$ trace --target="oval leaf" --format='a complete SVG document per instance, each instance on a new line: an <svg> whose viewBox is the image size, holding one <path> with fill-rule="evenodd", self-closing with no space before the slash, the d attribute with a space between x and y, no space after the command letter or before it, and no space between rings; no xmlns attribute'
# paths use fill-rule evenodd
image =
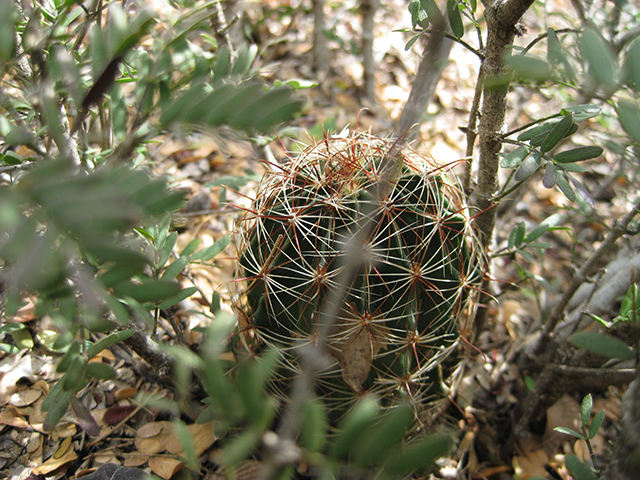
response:
<svg viewBox="0 0 640 480"><path fill-rule="evenodd" d="M589 466L582 462L574 455L567 455L565 458L566 465L569 470L574 477L578 480L598 480L598 478Z"/></svg>
<svg viewBox="0 0 640 480"><path fill-rule="evenodd" d="M513 247L519 247L524 239L525 233L525 223L522 221L517 224L515 228L511 232L508 241L508 246L512 248Z"/></svg>
<svg viewBox="0 0 640 480"><path fill-rule="evenodd" d="M554 160L559 163L569 163L581 161L599 157L603 152L603 148L596 146L585 146L583 147L579 147L567 151L561 152L555 155Z"/></svg>
<svg viewBox="0 0 640 480"><path fill-rule="evenodd" d="M605 40L600 33L593 29L586 29L581 36L579 40L581 54L588 64L591 72L607 92L613 93L617 87L618 67L616 58L610 46Z"/></svg>
<svg viewBox="0 0 640 480"><path fill-rule="evenodd" d="M625 100L620 100L615 108L618 116L619 121L623 128L634 141L640 143L640 110L637 103Z"/></svg>
<svg viewBox="0 0 640 480"><path fill-rule="evenodd" d="M100 340L87 349L87 358L92 358L94 357L103 350L115 344L128 338L134 334L134 329L128 329L126 330L118 331L110 334Z"/></svg>
<svg viewBox="0 0 640 480"><path fill-rule="evenodd" d="M531 176L536 172L538 168L540 163L540 159L535 155L531 155L525 159L520 167L516 172L514 179L518 182L525 180Z"/></svg>
<svg viewBox="0 0 640 480"><path fill-rule="evenodd" d="M538 82L542 82L546 80L550 77L551 68L549 64L546 60L532 56L520 55L516 55L505 58L505 63L518 78Z"/></svg>
<svg viewBox="0 0 640 480"><path fill-rule="evenodd" d="M502 158L500 165L503 168L514 168L520 166L522 162L527 156L529 152L528 148L524 146L520 146Z"/></svg>
<svg viewBox="0 0 640 480"><path fill-rule="evenodd" d="M602 109L599 105L593 104L582 104L577 106L564 108L563 111L571 112L574 116L574 121L578 122L586 120L594 117L600 114Z"/></svg>
<svg viewBox="0 0 640 480"><path fill-rule="evenodd" d="M90 375L95 378L102 380L110 380L115 378L116 376L115 372L112 367L106 364L102 363L88 363L85 367L85 371Z"/></svg>
<svg viewBox="0 0 640 480"><path fill-rule="evenodd" d="M439 458L446 456L451 450L453 443L451 436L444 434L435 434L419 440L405 447L401 447L397 453L395 452L390 455L390 459L385 466L385 470L398 474L406 474L422 468L429 467Z"/></svg>
<svg viewBox="0 0 640 480"><path fill-rule="evenodd" d="M582 425L588 425L591 415L593 404L593 400L591 394L587 394L584 398L581 405L581 419Z"/></svg>
<svg viewBox="0 0 640 480"><path fill-rule="evenodd" d="M464 28L461 15L460 9L457 0L447 0L447 12L450 26L454 35L458 38L462 37L464 33Z"/></svg>
<svg viewBox="0 0 640 480"><path fill-rule="evenodd" d="M573 186L578 192L586 203L593 208L595 205L595 200L585 186L571 175L567 174L570 181Z"/></svg>
<svg viewBox="0 0 640 480"><path fill-rule="evenodd" d="M517 138L520 141L528 141L534 138L543 133L547 132L552 129L557 122L548 122L543 124L532 127L520 134Z"/></svg>
<svg viewBox="0 0 640 480"><path fill-rule="evenodd" d="M544 220L535 228L529 233L526 238L526 242L529 243L535 240L551 228L552 228L559 224L563 217L559 214L553 214Z"/></svg>
<svg viewBox="0 0 640 480"><path fill-rule="evenodd" d="M555 165L551 162L547 162L543 179L543 186L546 188L551 188L555 185L556 179L556 170Z"/></svg>
<svg viewBox="0 0 640 480"><path fill-rule="evenodd" d="M556 176L556 184L560 190L565 196L568 199L573 202L576 201L576 196L575 192L571 186L565 175L565 172L559 172Z"/></svg>
<svg viewBox="0 0 640 480"><path fill-rule="evenodd" d="M567 134L570 130L574 123L572 115L567 115L560 120L551 130L544 139L542 143L541 148L542 153L548 152L556 146Z"/></svg>
<svg viewBox="0 0 640 480"><path fill-rule="evenodd" d="M605 417L605 412L604 410L599 412L595 415L593 420L589 428L588 438L593 439L596 435Z"/></svg>
<svg viewBox="0 0 640 480"><path fill-rule="evenodd" d="M635 358L635 354L633 350L620 340L607 334L592 332L579 332L569 336L568 341L577 347L586 349L599 355L609 358L615 358L623 360L631 360Z"/></svg>
<svg viewBox="0 0 640 480"><path fill-rule="evenodd" d="M637 93L640 93L640 39L636 39L632 44L628 51L625 63L625 72L627 81Z"/></svg>

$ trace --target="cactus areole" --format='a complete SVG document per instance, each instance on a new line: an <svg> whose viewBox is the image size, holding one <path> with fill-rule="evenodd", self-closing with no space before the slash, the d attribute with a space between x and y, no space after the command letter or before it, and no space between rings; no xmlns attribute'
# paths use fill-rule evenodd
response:
<svg viewBox="0 0 640 480"><path fill-rule="evenodd" d="M333 361L316 377L317 393L333 408L348 407L365 393L376 392L387 404L402 396L423 405L443 391L440 365L459 341L461 330L472 313L469 304L480 278L481 259L461 191L443 165L408 148L398 151L403 167L388 188L379 188L392 146L391 142L361 132L346 137L326 138L303 151L284 166L274 166L258 186L255 202L240 224L240 276L246 286L242 294L241 324L252 349L259 351L266 346L276 346L285 352L275 385L284 393L299 371L294 347L317 341L321 325L331 322L325 348ZM355 274L346 281L340 274L352 262L356 262ZM353 250L354 239L362 228L358 250Z"/></svg>

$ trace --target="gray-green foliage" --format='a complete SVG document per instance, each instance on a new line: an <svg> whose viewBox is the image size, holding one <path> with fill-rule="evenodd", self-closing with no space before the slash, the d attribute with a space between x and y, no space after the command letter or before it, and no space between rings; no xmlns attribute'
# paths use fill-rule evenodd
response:
<svg viewBox="0 0 640 480"><path fill-rule="evenodd" d="M328 407L311 392L300 406L300 436L295 443L284 436L281 430L271 430L280 403L266 389L267 383L276 373L284 352L270 348L259 357L243 360L239 364L223 358L223 346L236 321L228 314L220 314L215 322L207 331L207 339L202 349L203 355L198 365L208 394L208 408L200 415L199 422L215 421L216 434L225 440L215 459L225 468L231 469L240 465L258 449L262 450L266 478L291 478L296 466L305 464L311 474L328 478L342 478L346 475L370 475L374 472L383 478L391 478L432 467L437 459L448 454L453 444L453 437L447 433L416 434L414 430L415 412L409 402L400 402L391 409L383 409L375 395L364 396L350 413L346 415L336 427L330 429ZM282 422L293 421L288 416ZM238 431L238 435L229 435L233 431Z"/></svg>
<svg viewBox="0 0 640 480"><path fill-rule="evenodd" d="M0 4L0 230L0 279L3 323L1 332L18 338L27 332L4 322L18 310L25 292L37 297L37 315L49 314L61 333L47 347L64 354L60 367L61 377L42 408L49 412L44 427L52 429L70 405L86 430L95 434L96 423L74 394L94 379L113 378L111 367L87 363L105 345L126 339L134 331L128 330L113 332L94 345L88 335L112 330L116 325L129 323L134 314L152 324L150 311L168 308L195 292L195 288L184 288L174 279L189 263L209 261L228 244L228 238L200 251L196 242L188 246L169 264L177 234L170 232L170 213L182 207L184 193L171 188L167 180L150 175L151 140L167 132L229 125L253 135L270 132L300 109L300 102L292 98L290 87L271 87L258 77L256 46L243 46L234 55L219 46L210 31L211 4L198 2L177 11L174 17L162 18L140 5L131 4L125 12L120 2L95 2L101 10L93 12L74 1L15 2L7 0ZM1 349L12 352L13 346L3 342Z"/></svg>

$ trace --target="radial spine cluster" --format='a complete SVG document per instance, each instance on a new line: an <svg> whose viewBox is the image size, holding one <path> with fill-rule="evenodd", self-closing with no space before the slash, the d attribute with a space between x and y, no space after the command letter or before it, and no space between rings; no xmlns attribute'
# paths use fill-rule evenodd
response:
<svg viewBox="0 0 640 480"><path fill-rule="evenodd" d="M260 183L253 206L240 223L240 279L245 285L239 306L243 331L252 350L257 353L269 345L284 350L282 365L273 386L285 396L292 379L300 373L294 347L317 341L321 325L330 325L326 348L332 361L316 378L317 393L334 409L345 411L365 393L374 392L388 405L401 396L424 406L442 396L448 373L440 367L467 328L483 262L461 189L447 167L406 147L394 154L403 157L401 175L383 188L385 165L393 148L392 142L359 131L346 137L330 137L308 147L284 166L274 166ZM356 262L355 275L343 276L350 262Z"/></svg>

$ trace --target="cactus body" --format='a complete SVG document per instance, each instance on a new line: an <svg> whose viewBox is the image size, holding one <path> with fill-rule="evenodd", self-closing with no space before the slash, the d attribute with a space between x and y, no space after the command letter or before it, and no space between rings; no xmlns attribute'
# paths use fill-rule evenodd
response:
<svg viewBox="0 0 640 480"><path fill-rule="evenodd" d="M241 276L246 284L241 325L252 334L253 349L275 344L286 352L276 385L283 392L299 371L293 347L317 340L321 324L332 324L326 347L333 361L317 376L317 391L333 409L344 410L366 392L376 392L387 404L404 395L418 404L431 401L441 383L439 366L458 342L463 317L470 314L467 306L479 279L480 258L460 189L455 186L435 161L406 148L400 152L403 162L401 174L386 189L380 188L383 160L391 148L388 141L358 132L347 138L329 138L309 147L278 171L269 172L259 185L252 211L241 221ZM356 262L355 273L344 279L348 262Z"/></svg>

